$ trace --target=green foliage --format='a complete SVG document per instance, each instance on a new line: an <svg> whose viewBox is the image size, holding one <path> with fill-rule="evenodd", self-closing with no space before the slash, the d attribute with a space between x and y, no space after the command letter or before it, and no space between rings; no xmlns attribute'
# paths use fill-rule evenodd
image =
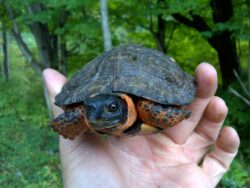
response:
<svg viewBox="0 0 250 188"><path fill-rule="evenodd" d="M171 42L168 54L175 58L178 63L187 71L191 72L192 74L194 70L197 65L202 62L208 62L211 64L219 71L218 62L217 58L216 53L209 45L207 41L206 41L199 35L198 35L197 31L191 31L186 28L188 27L182 26L184 27L179 27L175 32L173 39L173 41Z"/></svg>
<svg viewBox="0 0 250 188"><path fill-rule="evenodd" d="M243 142L249 138L250 136L250 132L245 130L249 127L250 118L249 113L250 115L250 110L249 106L240 99L231 93L227 90L228 91L218 92L218 94L226 101L226 105L227 103L229 109L228 114L228 116L225 123L229 125L234 126L241 136L241 139L243 139ZM238 83L235 83L230 86L232 87L241 93L243 93Z"/></svg>
<svg viewBox="0 0 250 188"><path fill-rule="evenodd" d="M0 78L0 135L1 139L0 148L0 169L1 173L0 180L1 187L7 188L22 187L62 187L60 172L58 152L57 137L48 127L48 119L46 107L44 105L43 94L40 80L31 68L23 63L23 59L17 58L21 55L16 53L18 49L11 50L12 74L11 81L7 82Z"/></svg>
<svg viewBox="0 0 250 188"><path fill-rule="evenodd" d="M246 188L250 186L249 171L244 165L245 164L240 161L240 157L237 157L232 164L230 168L230 171L224 176L222 180L217 187L218 188Z"/></svg>
<svg viewBox="0 0 250 188"><path fill-rule="evenodd" d="M236 159L233 163L229 171L220 183L219 187L227 188L250 187L250 177L249 179L250 173L250 153L249 144L250 132L248 131L249 127L250 119L250 108L242 100L235 96L227 90L226 91L220 90L216 93L224 99L229 109L227 117L224 124L227 125L233 126L237 131L240 136L241 142L239 153ZM230 85L240 93L244 93L238 83L234 83Z"/></svg>

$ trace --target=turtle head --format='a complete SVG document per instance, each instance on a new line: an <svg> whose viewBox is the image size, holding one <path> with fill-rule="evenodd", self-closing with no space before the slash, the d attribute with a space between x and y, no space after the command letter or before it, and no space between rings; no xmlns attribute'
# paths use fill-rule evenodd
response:
<svg viewBox="0 0 250 188"><path fill-rule="evenodd" d="M115 129L120 125L124 124L125 121L126 123L128 111L126 103L120 96L108 94L101 94L96 96L88 98L84 103L84 105L86 109L86 116L88 120L90 126L97 131L101 131L107 129Z"/></svg>

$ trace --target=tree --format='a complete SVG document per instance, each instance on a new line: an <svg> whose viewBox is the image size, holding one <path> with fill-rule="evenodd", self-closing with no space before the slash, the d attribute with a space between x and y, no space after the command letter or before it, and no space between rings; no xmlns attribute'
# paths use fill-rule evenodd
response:
<svg viewBox="0 0 250 188"><path fill-rule="evenodd" d="M239 71L239 64L236 47L236 41L234 37L233 38L233 33L230 29L225 27L221 29L217 30L210 27L206 22L204 18L190 10L189 15L190 18L184 16L180 13L176 13L172 14L175 19L180 22L186 25L195 29L201 33L207 33L210 35L205 38L213 48L217 51L218 57L220 64L220 68L222 76L223 82L224 87L227 87L235 78L233 72L233 70ZM212 11L213 17L213 21L215 25L220 26L227 23L233 16L233 5L232 0L225 1L221 0L210 0L210 4Z"/></svg>
<svg viewBox="0 0 250 188"><path fill-rule="evenodd" d="M0 80L2 76L3 78L2 66L2 62L0 58ZM1 53L1 47L0 49L0 55Z"/></svg>
<svg viewBox="0 0 250 188"><path fill-rule="evenodd" d="M3 75L4 75L7 82L10 78L10 70L9 61L8 44L8 30L7 25L8 23L6 19L6 13L2 5L2 4L4 1L5 0L0 0L0 16L1 30L2 46L3 60L1 65L0 63L0 78L2 74Z"/></svg>
<svg viewBox="0 0 250 188"><path fill-rule="evenodd" d="M38 74L40 77L42 74L42 70L45 68L51 67L53 65L52 62L55 62L57 66L57 58L56 60L57 53L57 49L53 51L56 47L57 45L55 41L52 40L56 38L54 38L49 35L49 31L47 25L40 22L39 21L33 22L29 25L31 31L34 35L36 40L39 53L40 57L40 61L37 60L23 39L18 25L16 19L13 8L12 9L11 4L7 4L5 1L5 7L8 13L8 15L13 24L13 28L11 29L14 37L15 38L18 45L24 56ZM42 11L43 7L44 8L42 4L37 4L36 3L28 5L28 12L32 15L37 12ZM44 95L49 114L49 117L52 118L51 107L49 101L49 99L48 92L43 82ZM52 45L56 45L52 47L51 48Z"/></svg>
<svg viewBox="0 0 250 188"><path fill-rule="evenodd" d="M29 48L23 39L21 35L21 33L18 24L17 24L13 9L5 2L5 7L7 11L9 18L11 21L13 26L11 30L12 33L22 53L26 59L29 64L30 62L30 64L34 69L41 77L42 73L41 63L38 62L34 57L34 56Z"/></svg>
<svg viewBox="0 0 250 188"><path fill-rule="evenodd" d="M248 91L250 94L250 37L249 35L248 44ZM247 6L248 18L249 24L250 22L250 1L247 1ZM248 29L250 30L250 23Z"/></svg>
<svg viewBox="0 0 250 188"><path fill-rule="evenodd" d="M173 32L185 26L187 31L187 26L194 30L198 31L202 37L206 40L217 53L218 57L218 62L220 66L220 70L224 87L226 88L235 78L233 73L233 69L239 71L240 67L239 58L237 52L236 39L239 35L237 33L242 24L234 14L235 9L246 4L245 0L240 2L231 0L225 2L221 0L210 0L188 1L183 2L171 0L167 1L161 0L156 0L145 3L140 0L135 1L131 1L124 3L117 2L116 9L120 9L117 13L113 10L119 20L125 20L124 26L128 28L130 32L134 32L140 26L149 31L152 35L157 47L162 51L167 52L169 48L169 44L173 37ZM136 11L137 15L132 13Z"/></svg>
<svg viewBox="0 0 250 188"><path fill-rule="evenodd" d="M107 0L99 1L101 3L94 3L89 0L82 2L72 1L53 1L47 0L43 2L36 0L21 2L19 1L9 0L8 4L12 11L12 21L17 27L13 33L20 46L25 49L26 53L32 55L28 59L32 60L33 66L41 70L46 67L52 67L60 70L65 73L67 68L77 67L76 57L81 57L80 62L87 61L98 53L102 51L99 44L101 40L101 36L100 19L103 23L103 41L107 44L111 45L111 40L108 22ZM234 16L232 0L228 1L223 6L221 0L204 0L183 2L175 1L154 0L146 3L142 0L121 2L120 0L113 0L109 7L109 11L112 25L113 41L115 45L119 44L116 37L116 31L119 27L130 35L121 42L130 42L135 43L138 41L147 46L156 47L165 53L169 50L171 40L175 37L174 32L185 25L194 29L217 51L224 85L227 86L233 79L232 69L239 70L239 63L236 46L234 28L230 25ZM28 28L33 33L37 46L38 58L34 51L29 50L30 54L24 46L25 41L21 37L20 33ZM74 62L68 67L68 60L74 57ZM99 15L100 7L103 13L101 19ZM151 43L153 39L156 43ZM206 7L210 4L210 8ZM134 38L129 38L133 35ZM89 56L85 54L92 54Z"/></svg>
<svg viewBox="0 0 250 188"><path fill-rule="evenodd" d="M5 1L3 0L3 7L6 12L12 27L10 27L11 32L14 37L19 48L27 61L39 75L41 77L43 69L50 67L58 70L66 74L66 70L68 58L72 54L75 56L79 55L82 51L78 49L83 45L82 41L88 37L89 40L92 37L98 38L99 34L95 34L97 33L96 29L91 27L95 23L95 19L97 19L87 15L93 12L92 10L88 11L85 9L84 5L89 5L90 1L80 2L56 1L48 1L42 2L38 0L26 1L17 1L11 0ZM23 30L28 30L33 34L37 48L34 50L29 47L22 35ZM48 95L46 90L44 87L44 94L48 106ZM95 45L98 44L92 41L86 41L86 45L90 43ZM84 19L87 19L86 24ZM48 108L50 110L49 105Z"/></svg>
<svg viewBox="0 0 250 188"><path fill-rule="evenodd" d="M2 23L3 28L2 31L2 35L3 43L2 47L3 51L3 57L4 57L3 61L3 65L4 73L6 81L8 81L10 78L9 64L9 60L8 45L8 38L6 29L5 24L6 23Z"/></svg>
<svg viewBox="0 0 250 188"><path fill-rule="evenodd" d="M100 13L99 4L88 0L83 2L75 1L58 1L60 0L53 1L47 0L42 2L38 0L17 1L13 0L8 0L5 4L5 9L7 9L9 19L12 24L12 33L28 62L32 62L33 68L38 72L47 67L52 67L66 74L68 68L73 68L68 65L68 59L72 57L82 57L83 52L85 55L82 60L90 58L86 54L90 53L96 55L91 47L102 51L99 44L101 33L100 22L96 15ZM22 35L22 31L30 31L33 35L36 43L36 49L30 49ZM87 46L90 51L83 50ZM77 65L75 61L72 65Z"/></svg>
<svg viewBox="0 0 250 188"><path fill-rule="evenodd" d="M102 27L103 33L104 47L105 51L107 51L111 49L112 49L112 44L110 31L109 27L108 12L108 0L100 0L100 9L101 13Z"/></svg>
<svg viewBox="0 0 250 188"><path fill-rule="evenodd" d="M35 38L39 54L40 59L40 63L43 65L42 69L45 68L51 67L57 69L58 69L58 37L52 33L49 29L49 27L48 23L40 21L31 21L28 25ZM28 13L29 13L31 17L34 16L38 15L40 13L44 13L46 12L46 8L44 4L40 3L32 3L27 6Z"/></svg>

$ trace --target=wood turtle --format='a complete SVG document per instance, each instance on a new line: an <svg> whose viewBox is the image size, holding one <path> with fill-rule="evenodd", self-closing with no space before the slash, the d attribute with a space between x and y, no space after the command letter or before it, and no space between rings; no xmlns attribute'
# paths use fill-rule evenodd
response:
<svg viewBox="0 0 250 188"><path fill-rule="evenodd" d="M170 58L158 51L137 45L131 44L112 49L104 53L91 61L75 74L71 80L66 83L59 94L55 97L55 104L63 109L64 113L55 118L51 124L52 128L58 133L66 138L73 139L81 133L85 133L89 134L94 133L118 136L124 136L152 134L173 126L190 116L191 112L182 107L191 103L194 98L196 91L196 86L193 78L186 73Z"/></svg>

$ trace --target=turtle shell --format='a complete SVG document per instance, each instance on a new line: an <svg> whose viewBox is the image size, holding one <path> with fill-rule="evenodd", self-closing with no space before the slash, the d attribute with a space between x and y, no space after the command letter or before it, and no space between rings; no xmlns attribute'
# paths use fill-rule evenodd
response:
<svg viewBox="0 0 250 188"><path fill-rule="evenodd" d="M71 80L67 82L60 93L56 97L55 104L62 107L77 103L82 102L88 97L102 93L126 93L145 98L158 103L168 105L184 105L188 104L193 100L196 90L194 79L186 73L170 58L158 51L137 45L131 45L131 44L112 49L104 53L91 61L75 74Z"/></svg>

